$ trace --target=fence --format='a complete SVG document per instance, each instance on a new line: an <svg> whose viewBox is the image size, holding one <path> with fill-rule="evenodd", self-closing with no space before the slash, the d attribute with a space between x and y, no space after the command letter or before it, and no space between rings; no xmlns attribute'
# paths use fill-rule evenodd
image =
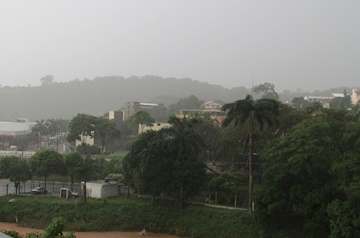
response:
<svg viewBox="0 0 360 238"><path fill-rule="evenodd" d="M24 183L22 182L21 182L18 188L18 193L23 194L21 195L31 194L31 190L36 187L45 187L45 182L43 181L28 181ZM71 187L70 183L66 182L47 181L46 186L47 191L48 189L48 194L51 195L58 196L60 192L60 188L69 188ZM15 194L16 192L15 183L8 180L0 180L0 196L3 196L9 194ZM80 183L75 183L74 186L74 190L79 191L80 191Z"/></svg>

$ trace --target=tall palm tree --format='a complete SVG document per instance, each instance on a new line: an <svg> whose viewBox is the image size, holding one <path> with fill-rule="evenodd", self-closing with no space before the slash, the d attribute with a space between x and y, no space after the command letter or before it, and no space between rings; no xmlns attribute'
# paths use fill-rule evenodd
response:
<svg viewBox="0 0 360 238"><path fill-rule="evenodd" d="M41 136L49 135L48 134L48 129L49 125L45 119L41 119L43 120L36 120L36 123L32 129L32 133L37 134L39 137L39 148L41 148L41 141L42 143Z"/></svg>
<svg viewBox="0 0 360 238"><path fill-rule="evenodd" d="M222 108L223 111L227 112L227 116L223 122L223 126L227 126L231 125L238 126L247 126L248 133L249 159L249 200L248 209L249 213L252 213L252 203L253 181L253 167L254 143L253 141L255 128L258 127L261 131L265 125L271 126L276 122L279 115L279 103L272 99L265 99L255 100L248 94L245 99L234 102L233 103L225 104Z"/></svg>
<svg viewBox="0 0 360 238"><path fill-rule="evenodd" d="M90 157L92 156L88 155L81 161L81 162L76 169L76 171L79 177L83 182L83 192L84 200L85 204L87 200L86 191L86 184L89 180L94 178L98 171L97 170L98 168L95 160Z"/></svg>

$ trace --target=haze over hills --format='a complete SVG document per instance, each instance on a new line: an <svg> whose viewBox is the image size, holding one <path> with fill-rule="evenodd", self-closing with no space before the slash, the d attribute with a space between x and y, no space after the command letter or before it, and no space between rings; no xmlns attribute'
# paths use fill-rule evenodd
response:
<svg viewBox="0 0 360 238"><path fill-rule="evenodd" d="M57 118L70 119L78 113L84 113L99 116L111 110L117 110L121 109L126 101L153 102L167 106L176 102L181 98L194 95L201 100L220 100L226 103L245 98L247 94L251 93L251 90L244 87L239 87L228 89L218 85L213 85L189 79L163 78L155 76L136 77L134 76L126 78L119 76L111 76L107 77L98 77L93 80L84 79L58 83L54 82L45 85L33 87L4 87L0 88L0 120L5 121L14 121L18 118L27 118L32 121L43 119ZM304 92L293 92L287 91L282 93L278 92L282 101L286 100L291 102L292 98L312 94ZM345 88L340 88L316 93L319 95L328 95L333 92L342 93Z"/></svg>

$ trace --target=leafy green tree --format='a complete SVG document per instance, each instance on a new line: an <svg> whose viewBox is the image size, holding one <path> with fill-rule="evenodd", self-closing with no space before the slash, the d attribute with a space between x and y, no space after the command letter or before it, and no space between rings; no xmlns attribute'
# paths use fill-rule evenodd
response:
<svg viewBox="0 0 360 238"><path fill-rule="evenodd" d="M211 135L206 141L208 149L206 154L209 161L216 166L221 166L222 171L229 171L233 170L233 164L234 156L244 153L246 151L247 141L247 134L246 130L239 127L232 128L230 127L225 127L220 129L217 129L215 134Z"/></svg>
<svg viewBox="0 0 360 238"><path fill-rule="evenodd" d="M48 125L48 132L51 136L56 138L56 151L58 151L59 142L61 142L63 138L63 135L68 131L69 127L69 122L70 121L59 118L61 119L49 119L46 121Z"/></svg>
<svg viewBox="0 0 360 238"><path fill-rule="evenodd" d="M102 117L98 117L95 121L95 134L97 139L98 137L101 145L101 153L104 153L105 151L106 144L113 139L121 137L120 136L120 130L117 129L115 123L112 121L106 118Z"/></svg>
<svg viewBox="0 0 360 238"><path fill-rule="evenodd" d="M179 199L179 204L182 208L184 202L184 198L188 198L198 193L205 180L205 165L201 158L206 146L201 136L195 133L194 128L195 122L191 122L185 118L183 119L172 117L169 121L173 126L159 131L149 131L144 133L139 136L132 146L130 151L125 157L123 161L123 171L125 183L129 186L135 187L139 193L148 193L154 197L162 192L168 195Z"/></svg>
<svg viewBox="0 0 360 238"><path fill-rule="evenodd" d="M153 203L156 196L165 191L165 188L171 178L171 161L166 157L167 151L165 147L165 141L161 132L153 131L148 131L141 134L132 146L130 152L125 157L123 162L126 169L124 171L127 184L132 185L136 188L137 192L143 194L148 194L152 196L152 201Z"/></svg>
<svg viewBox="0 0 360 238"><path fill-rule="evenodd" d="M57 152L53 150L52 150L47 149L38 151L31 157L30 162L31 170L33 174L40 177L44 177L45 184L45 188L46 190L47 179L50 175L55 174L61 175L65 173L64 159L62 155Z"/></svg>
<svg viewBox="0 0 360 238"><path fill-rule="evenodd" d="M330 222L330 237L334 238L337 237L351 238L360 236L360 230L358 229L360 222L360 161L358 157L360 150L360 139L359 141L360 126L358 118L350 112L357 122L355 123L349 119L345 119L350 122L347 123L341 139L344 153L343 157L335 163L332 170L336 176L335 178L341 191L343 191L343 195L339 197L330 203L327 208L327 212Z"/></svg>
<svg viewBox="0 0 360 238"><path fill-rule="evenodd" d="M305 111L304 110L312 105L312 103L304 99L306 98L302 97L294 97L291 102L293 107L297 110L301 111Z"/></svg>
<svg viewBox="0 0 360 238"><path fill-rule="evenodd" d="M360 221L359 217L350 212L349 205L352 197L350 192L352 182L358 181L360 163L354 163L357 157L358 149L356 145L358 141L359 125L344 111L338 111L326 110L321 114L305 120L296 125L291 132L273 141L261 158L265 161L264 170L264 181L257 195L256 202L256 212L258 219L269 233L273 233L279 230L287 230L302 231L305 237L327 237L332 233L334 237L349 237L347 231L356 229L354 224ZM359 206L353 203L355 211ZM356 222L349 225L349 219Z"/></svg>
<svg viewBox="0 0 360 238"><path fill-rule="evenodd" d="M20 193L20 189L18 192L18 190L20 183L20 182L24 182L31 178L31 174L29 166L26 161L16 156L6 156L0 159L0 178L8 179L15 184L15 192L16 194Z"/></svg>
<svg viewBox="0 0 360 238"><path fill-rule="evenodd" d="M219 127L217 120L211 117L210 113L206 112L194 112L189 114L188 119L193 122L197 122L192 124L195 133L201 135L206 146L206 153L203 154L204 158L207 162L211 162L215 166L222 166L223 169L225 169L224 163L226 163L233 160L234 150L230 149L229 148L230 143L234 142L238 148L238 143L239 139L237 137L236 139L232 138L228 141L225 135L231 135L226 133L235 131L233 130L227 130ZM208 170L217 173L215 170L213 170L208 167ZM225 139L228 143L223 143ZM239 134L234 134L237 136Z"/></svg>
<svg viewBox="0 0 360 238"><path fill-rule="evenodd" d="M247 188L246 181L246 177L243 173L239 172L233 172L231 173L227 172L219 175L210 180L209 185L209 187L210 191L223 193L227 195L231 195L235 196L235 203L237 203L237 198L243 199L245 196L242 195L246 193Z"/></svg>
<svg viewBox="0 0 360 238"><path fill-rule="evenodd" d="M71 188L73 188L74 184L74 182L77 170L78 167L81 166L82 162L83 159L81 154L78 152L71 152L65 155L65 166L67 170L68 174L70 178L71 184Z"/></svg>
<svg viewBox="0 0 360 238"><path fill-rule="evenodd" d="M85 145L87 138L93 138L95 129L96 117L90 115L84 114L78 114L74 117L73 117L69 124L69 133L67 137L67 141L70 142L74 142L77 140L81 141L81 145Z"/></svg>
<svg viewBox="0 0 360 238"><path fill-rule="evenodd" d="M305 113L309 115L313 115L311 116L322 114L325 109L323 105L319 102L314 102L309 105L309 106L305 108Z"/></svg>
<svg viewBox="0 0 360 238"><path fill-rule="evenodd" d="M75 148L76 152L78 152L83 155L97 155L101 154L101 148L98 147L100 146L95 145L84 144L80 145Z"/></svg>
<svg viewBox="0 0 360 238"><path fill-rule="evenodd" d="M252 98L249 94L245 99L234 102L233 103L225 104L222 108L223 111L227 112L227 117L224 119L223 124L225 127L230 125L239 126L246 126L248 134L249 158L249 202L248 208L250 214L252 210L253 176L253 165L252 165L254 150L254 131L257 126L260 129L263 129L266 124L270 126L274 124L279 114L279 106L278 102L272 99L261 99L256 101L252 99Z"/></svg>
<svg viewBox="0 0 360 238"><path fill-rule="evenodd" d="M40 79L41 85L42 86L47 86L53 84L54 80L53 76L51 75L47 75L45 76Z"/></svg>
<svg viewBox="0 0 360 238"><path fill-rule="evenodd" d="M133 128L135 128L139 133L138 129L140 124L141 129L140 130L141 134L142 133L145 125L149 126L153 126L152 125L155 121L150 115L148 112L144 111L140 110L142 111L138 111L129 117L128 122L130 127Z"/></svg>
<svg viewBox="0 0 360 238"><path fill-rule="evenodd" d="M184 98L182 98L175 104L173 104L169 105L168 109L169 115L174 114L176 110L183 109L199 109L204 102L203 100L199 100L196 96L192 95L189 96Z"/></svg>
<svg viewBox="0 0 360 238"><path fill-rule="evenodd" d="M269 83L265 83L253 87L253 91L258 94L260 94L262 95L262 99L272 99L276 101L280 100L279 99L279 96L277 92L275 91L275 87L273 84Z"/></svg>

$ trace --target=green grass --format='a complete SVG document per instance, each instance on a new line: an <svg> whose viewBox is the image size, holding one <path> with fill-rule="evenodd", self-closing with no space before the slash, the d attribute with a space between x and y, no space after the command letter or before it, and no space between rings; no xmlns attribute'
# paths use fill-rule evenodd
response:
<svg viewBox="0 0 360 238"><path fill-rule="evenodd" d="M0 221L7 222L14 222L17 215L22 226L41 228L45 227L56 217L62 217L67 221L66 230L79 231L139 231L145 228L150 232L174 234L184 237L205 237L209 238L214 237L234 237L232 238L258 237L258 231L253 216L250 216L245 212L211 208L198 205L190 205L181 211L176 204L169 202L164 202L153 205L150 204L150 200L146 199L121 197L102 199L91 199L85 204L79 199L63 199L52 197L42 196L5 196L0 198ZM14 204L7 202L13 198L17 200Z"/></svg>
<svg viewBox="0 0 360 238"><path fill-rule="evenodd" d="M113 158L123 158L130 152L128 151L118 151L114 153L111 155Z"/></svg>

